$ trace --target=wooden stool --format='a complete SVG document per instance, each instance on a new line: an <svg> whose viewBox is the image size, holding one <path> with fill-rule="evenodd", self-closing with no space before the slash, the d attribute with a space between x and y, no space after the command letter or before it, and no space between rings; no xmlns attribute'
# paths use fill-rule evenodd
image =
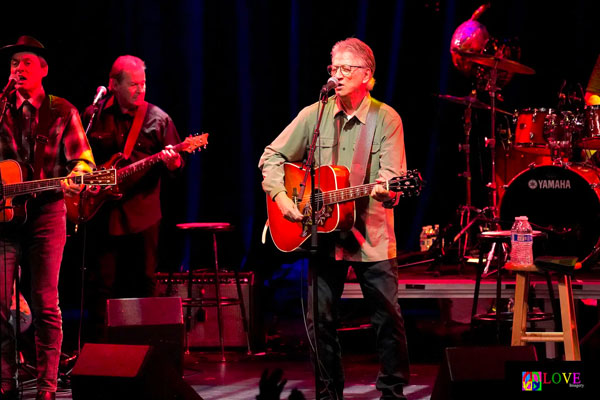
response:
<svg viewBox="0 0 600 400"><path fill-rule="evenodd" d="M533 272L543 272L534 265L516 265L508 262L505 266L506 269L516 272L516 277L515 298L511 345L514 346L522 346L529 342L563 342L566 361L577 361L581 360L571 281L571 277L566 274L560 274L558 281L558 287L562 327L562 332L527 332L528 290L529 292L529 274Z"/></svg>
<svg viewBox="0 0 600 400"><path fill-rule="evenodd" d="M502 284L502 280L501 271L504 266L504 261L507 255L505 248L509 246L511 242L511 230L500 230L496 231L486 231L479 234L480 253L476 271L476 279L472 306L471 317L472 324L476 320L486 320L495 319L497 326L496 334L499 341L500 329L500 322L502 319L502 314L499 307L502 296L501 290ZM487 272L487 268L492 262L495 254L497 260L496 267L496 311L493 317L489 314L477 314L478 303L482 277ZM546 274L549 293L552 301L554 299L552 285L549 275ZM546 238L546 234L539 231L533 231L533 238L537 240ZM487 265L484 269L484 249L491 248L487 255ZM541 315L538 320L548 319L549 316Z"/></svg>
<svg viewBox="0 0 600 400"><path fill-rule="evenodd" d="M198 234L204 232L212 233L214 255L215 291L215 298L192 298L192 272L193 268L189 266L188 298L182 299L182 303L183 307L188 307L188 312L186 317L187 335L191 326L191 307L217 307L217 318L221 353L223 362L226 361L224 347L224 331L222 311L223 306L240 305L243 326L245 331L248 349L248 354L251 354L248 324L243 296L239 278L238 271L234 270L234 277L237 289L238 298L222 297L220 287L221 281L218 260L217 237L217 232L228 232L233 230L233 226L228 223L182 223L175 226L184 232ZM189 352L189 337L186 341L186 351Z"/></svg>

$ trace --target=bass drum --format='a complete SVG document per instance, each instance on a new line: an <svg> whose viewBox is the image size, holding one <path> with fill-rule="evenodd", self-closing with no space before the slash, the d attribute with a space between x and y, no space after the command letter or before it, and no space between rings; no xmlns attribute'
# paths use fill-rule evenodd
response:
<svg viewBox="0 0 600 400"><path fill-rule="evenodd" d="M510 229L516 216L527 216L534 229L548 232L548 238L543 246L534 246L535 255L577 256L580 262L590 257L599 243L600 233L600 170L592 166L572 164L567 166L541 165L527 169L515 177L509 184L500 203L500 216L503 229Z"/></svg>
<svg viewBox="0 0 600 400"><path fill-rule="evenodd" d="M496 148L496 183L499 202L502 199L509 182L517 175L527 168L532 164L538 165L551 163L551 157L546 155L522 152L518 150L513 146L502 143L502 145Z"/></svg>

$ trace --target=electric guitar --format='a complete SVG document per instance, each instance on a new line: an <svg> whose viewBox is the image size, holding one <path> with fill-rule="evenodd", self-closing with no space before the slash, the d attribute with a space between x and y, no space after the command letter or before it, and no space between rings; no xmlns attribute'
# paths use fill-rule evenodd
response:
<svg viewBox="0 0 600 400"><path fill-rule="evenodd" d="M369 196L374 186L380 183L372 183L357 186L349 187L349 170L343 166L321 166L315 172L315 187L321 188L314 194L318 208L316 212L317 232L326 233L351 229L355 221L355 205L352 200L363 197ZM298 208L305 217L302 222L293 222L284 218L276 203L267 194L267 209L269 229L274 243L279 250L289 252L295 250L310 237L311 217L311 187L310 176L304 186L301 186L306 170L298 163L284 163L285 178L284 182L288 196L297 204ZM400 193L404 196L419 195L423 184L419 171L413 170L402 176L395 177L386 182L381 183L388 190Z"/></svg>
<svg viewBox="0 0 600 400"><path fill-rule="evenodd" d="M26 204L28 197L24 195L31 195L50 190L61 189L61 180L68 179L77 184L101 186L112 185L116 184L116 170L98 170L90 173L68 177L62 177L29 181L23 181L23 176L26 175L18 162L13 160L0 161L0 173L2 180L0 187L0 223L11 222L24 222L26 219Z"/></svg>
<svg viewBox="0 0 600 400"><path fill-rule="evenodd" d="M95 188L84 190L78 195L65 198L67 209L67 219L71 222L77 224L89 221L98 211L106 201L120 199L130 186L136 182L154 165L161 162L160 152L142 159L126 166L128 161L124 158L122 153L117 153L102 166L106 167L117 168L116 176L116 185L105 188ZM206 148L209 133L204 133L200 135L190 135L182 142L172 147L175 152L186 152L191 153L201 147Z"/></svg>

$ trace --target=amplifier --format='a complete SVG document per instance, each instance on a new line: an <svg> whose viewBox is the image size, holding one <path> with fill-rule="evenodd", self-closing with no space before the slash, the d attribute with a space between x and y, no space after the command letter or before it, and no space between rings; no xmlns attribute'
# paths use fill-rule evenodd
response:
<svg viewBox="0 0 600 400"><path fill-rule="evenodd" d="M191 326L189 334L189 347L220 347L217 311L215 306L208 306L204 307L183 307L184 322L191 312ZM240 304L222 306L224 342L225 347L246 347L247 343L243 325ZM156 296L178 296L182 298L188 298L188 287L189 277L188 273L156 273ZM192 275L192 299L208 298L215 298L215 274L210 272L194 271ZM254 276L252 272L238 273L240 281L243 299L251 337L254 331L253 314L254 301L253 296ZM219 272L221 298L237 298L238 295L233 272Z"/></svg>

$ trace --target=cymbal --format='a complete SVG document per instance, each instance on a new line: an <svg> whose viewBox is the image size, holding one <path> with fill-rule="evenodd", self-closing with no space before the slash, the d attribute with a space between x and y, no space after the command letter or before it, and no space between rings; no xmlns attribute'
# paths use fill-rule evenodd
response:
<svg viewBox="0 0 600 400"><path fill-rule="evenodd" d="M498 69L503 71L528 75L535 74L535 70L522 64L512 60L504 58L483 54L459 50L453 50L463 57L477 64Z"/></svg>
<svg viewBox="0 0 600 400"><path fill-rule="evenodd" d="M439 94L436 96L441 99L449 101L454 103L463 105L468 106L469 104L474 108L489 110L491 110L491 106L483 102L472 96L458 97L456 96ZM513 113L508 112L498 108L496 108L496 112L502 113L508 115L513 115Z"/></svg>

